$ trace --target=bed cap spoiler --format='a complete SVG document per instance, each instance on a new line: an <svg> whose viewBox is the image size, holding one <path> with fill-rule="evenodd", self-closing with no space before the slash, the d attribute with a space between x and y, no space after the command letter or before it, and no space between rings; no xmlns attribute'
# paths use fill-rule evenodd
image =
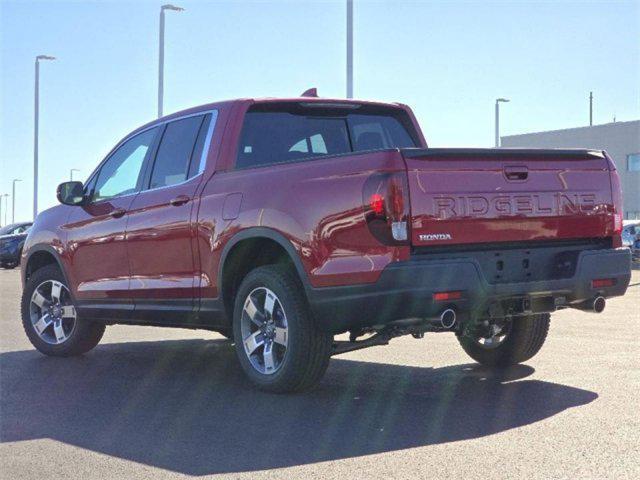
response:
<svg viewBox="0 0 640 480"><path fill-rule="evenodd" d="M567 159L571 158L582 159L588 158L599 159L605 159L605 153L601 150L571 148L573 149L547 149L525 148L405 148L400 150L405 158L428 157L470 156L493 157L561 157Z"/></svg>

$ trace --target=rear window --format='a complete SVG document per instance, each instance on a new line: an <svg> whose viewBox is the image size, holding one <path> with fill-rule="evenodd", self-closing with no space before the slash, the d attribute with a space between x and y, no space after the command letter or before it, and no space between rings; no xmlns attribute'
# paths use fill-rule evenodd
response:
<svg viewBox="0 0 640 480"><path fill-rule="evenodd" d="M311 108L307 109L298 108L293 111L250 111L246 114L241 136L236 167L241 168L259 167L271 164L313 159L329 155L336 155L354 152L395 148L415 147L416 144L405 125L409 119L401 119L405 112L388 110L384 113L370 113L336 108L324 109Z"/></svg>

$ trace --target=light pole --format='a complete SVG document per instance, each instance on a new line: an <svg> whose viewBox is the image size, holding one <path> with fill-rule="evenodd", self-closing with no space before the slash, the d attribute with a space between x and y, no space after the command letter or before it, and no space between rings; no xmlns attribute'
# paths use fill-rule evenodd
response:
<svg viewBox="0 0 640 480"><path fill-rule="evenodd" d="M497 149L500 145L499 128L499 103L505 103L510 101L509 99L503 98L498 98L497 100L496 98L495 109L495 146Z"/></svg>
<svg viewBox="0 0 640 480"><path fill-rule="evenodd" d="M80 170L75 168L71 168L70 171L70 181L73 181L73 174L74 170L76 172L80 172Z"/></svg>
<svg viewBox="0 0 640 480"><path fill-rule="evenodd" d="M3 195L5 199L5 205L4 218L4 222L6 226L7 224L7 216L8 204L8 200L9 194L6 193Z"/></svg>
<svg viewBox="0 0 640 480"><path fill-rule="evenodd" d="M346 37L347 48L346 55L346 61L347 97L349 99L353 98L353 0L346 0L347 11L346 18L347 16Z"/></svg>
<svg viewBox="0 0 640 480"><path fill-rule="evenodd" d="M34 177L33 200L33 219L35 220L38 210L38 146L39 124L39 64L40 60L55 60L55 57L44 55L38 55L35 60L35 93L34 98L35 102L34 111Z"/></svg>
<svg viewBox="0 0 640 480"><path fill-rule="evenodd" d="M165 10L182 11L185 9L169 4L161 6L159 28L159 67L158 90L158 117L162 117L163 113L163 94L164 72L164 41L165 19Z"/></svg>
<svg viewBox="0 0 640 480"><path fill-rule="evenodd" d="M16 194L15 193L15 188L16 182L18 182L22 180L20 179L13 179L12 186L12 223L15 223L15 198Z"/></svg>

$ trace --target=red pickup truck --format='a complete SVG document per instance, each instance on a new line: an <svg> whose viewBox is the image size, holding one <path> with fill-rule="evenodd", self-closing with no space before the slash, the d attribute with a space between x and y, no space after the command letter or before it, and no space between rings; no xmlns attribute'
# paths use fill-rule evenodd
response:
<svg viewBox="0 0 640 480"><path fill-rule="evenodd" d="M466 149L429 148L409 107L399 104L304 97L288 99L242 99L201 106L153 121L123 138L84 183L67 181L58 187L60 205L39 214L24 246L22 317L26 334L37 349L46 354L64 356L84 353L98 344L106 325L115 323L208 329L233 339L241 367L254 384L269 391L295 391L310 387L322 377L331 355L385 343L402 334L422 338L426 332L454 332L467 354L481 363L498 367L526 361L538 352L547 335L550 313L566 307L601 313L607 298L624 294L630 279L630 250L621 247L621 190L614 164L603 150Z"/></svg>

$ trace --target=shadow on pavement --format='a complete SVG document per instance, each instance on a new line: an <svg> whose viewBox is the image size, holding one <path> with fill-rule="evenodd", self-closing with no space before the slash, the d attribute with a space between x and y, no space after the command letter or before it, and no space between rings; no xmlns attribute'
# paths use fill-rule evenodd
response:
<svg viewBox="0 0 640 480"><path fill-rule="evenodd" d="M45 357L32 350L0 354L0 441L5 442L50 438L101 453L191 475L265 470L481 437L540 421L572 407L587 404L598 397L594 392L537 380L523 380L535 371L529 366L518 366L499 374L474 364L431 369L333 359L324 381L313 392L288 396L259 393L246 382L235 359L232 345L225 341L186 340L102 345L86 356L66 359Z"/></svg>

